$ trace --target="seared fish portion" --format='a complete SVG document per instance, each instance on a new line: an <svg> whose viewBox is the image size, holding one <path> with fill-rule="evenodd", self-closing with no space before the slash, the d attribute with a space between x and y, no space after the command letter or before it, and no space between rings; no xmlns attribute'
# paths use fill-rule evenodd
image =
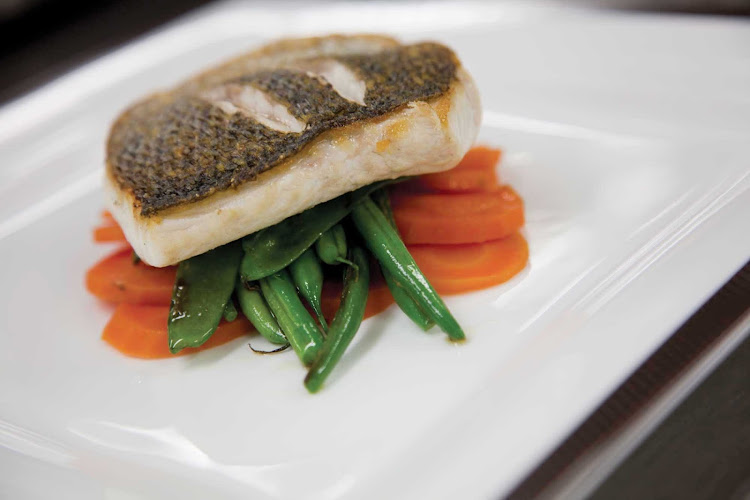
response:
<svg viewBox="0 0 750 500"><path fill-rule="evenodd" d="M371 36L332 37L281 41L201 74L169 92L157 94L135 104L118 118L108 139L106 188L112 212L139 256L150 265L168 266L263 228L344 193L379 180L443 170L455 165L475 140L481 116L476 87L451 50L436 43L401 45L391 38Z"/></svg>

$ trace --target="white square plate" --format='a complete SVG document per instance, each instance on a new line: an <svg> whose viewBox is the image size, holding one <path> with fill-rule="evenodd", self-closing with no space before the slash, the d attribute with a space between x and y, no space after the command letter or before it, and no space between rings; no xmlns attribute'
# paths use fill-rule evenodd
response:
<svg viewBox="0 0 750 500"><path fill-rule="evenodd" d="M273 499L494 498L509 490L680 324L697 306L750 257L750 24L744 21L567 10L516 4L424 2L398 4L262 5L220 4L188 17L80 69L0 110L0 259L3 285L0 294L0 492L2 498L234 498ZM450 345L439 333L422 334L394 307L366 324L322 394L309 396L302 386L303 371L293 356L253 356L241 340L194 357L145 362L120 356L98 338L111 310L87 295L82 285L85 270L107 251L90 242L90 232L102 207L99 184L107 128L118 112L134 99L269 38L334 31L388 31L408 40L434 38L453 46L478 81L486 113L481 139L506 151L500 174L526 198L530 268L504 286L447 300L470 337L466 345Z"/></svg>

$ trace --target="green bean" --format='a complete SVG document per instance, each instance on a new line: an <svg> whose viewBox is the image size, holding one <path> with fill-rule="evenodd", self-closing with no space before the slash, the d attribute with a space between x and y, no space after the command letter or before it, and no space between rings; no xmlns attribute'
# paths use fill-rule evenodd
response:
<svg viewBox="0 0 750 500"><path fill-rule="evenodd" d="M314 320L310 315L298 296L297 291L287 270L284 269L260 280L262 293L282 330L303 364L308 365L314 361L322 344L323 339Z"/></svg>
<svg viewBox="0 0 750 500"><path fill-rule="evenodd" d="M324 330L327 331L327 324L322 313L321 302L323 279L323 270L320 262L315 252L312 248L308 248L295 260L290 264L289 269L294 282L301 294L312 308Z"/></svg>
<svg viewBox="0 0 750 500"><path fill-rule="evenodd" d="M416 302L411 296L405 288L394 276L388 269L381 265L381 270L387 285L395 301L403 312L418 326L425 331L429 330L435 324L432 320ZM388 194L384 187L372 193L371 197L391 225L397 232L397 228L393 214Z"/></svg>
<svg viewBox="0 0 750 500"><path fill-rule="evenodd" d="M393 213L389 195L386 188L382 188L372 192L370 196L386 218L391 226L398 231Z"/></svg>
<svg viewBox="0 0 750 500"><path fill-rule="evenodd" d="M233 302L230 297L230 300L228 300L223 313L223 317L225 321L230 322L234 321L238 317L238 312Z"/></svg>
<svg viewBox="0 0 750 500"><path fill-rule="evenodd" d="M365 252L360 247L354 247L351 252L350 256L355 265L346 267L341 305L331 324L328 336L323 345L317 358L309 370L304 382L309 392L314 393L318 391L351 342L363 319L367 300L369 284L369 268Z"/></svg>
<svg viewBox="0 0 750 500"><path fill-rule="evenodd" d="M404 287L394 277L392 273L383 266L381 266L381 270L387 285L392 295L394 300L407 317L411 319L418 327L424 331L428 331L436 324L416 302Z"/></svg>
<svg viewBox="0 0 750 500"><path fill-rule="evenodd" d="M465 340L465 334L440 297L420 270L397 233L377 206L368 195L359 203L355 205L351 213L351 218L370 250L375 256L383 267L387 269L406 289L410 295L448 336L452 340Z"/></svg>
<svg viewBox="0 0 750 500"><path fill-rule="evenodd" d="M263 337L270 342L276 344L288 344L287 340L263 297L260 292L258 283L249 284L245 284L238 278L235 288L240 307L243 313Z"/></svg>
<svg viewBox="0 0 750 500"><path fill-rule="evenodd" d="M178 266L170 310L168 325L169 347L171 352L175 353L186 347L196 347L202 345L214 332L223 316L224 311L233 291L242 253L241 246L237 240L181 262Z"/></svg>
<svg viewBox="0 0 750 500"><path fill-rule="evenodd" d="M274 225L251 234L241 239L245 254L241 266L241 274L244 281L253 281L268 276L288 266L308 248L325 232L345 217L351 210L353 204L377 188L396 181L381 181L364 187L315 206L299 214L290 217Z"/></svg>
<svg viewBox="0 0 750 500"><path fill-rule="evenodd" d="M336 265L342 263L352 265L352 262L346 259L347 253L347 248L346 235L342 224L337 224L322 234L315 244L315 250L320 259L327 264L332 265Z"/></svg>

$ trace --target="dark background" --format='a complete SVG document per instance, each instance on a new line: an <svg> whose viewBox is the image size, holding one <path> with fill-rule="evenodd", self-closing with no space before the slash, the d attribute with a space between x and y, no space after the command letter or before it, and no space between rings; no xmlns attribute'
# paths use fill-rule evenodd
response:
<svg viewBox="0 0 750 500"><path fill-rule="evenodd" d="M210 2L206 0L25 0L0 0L0 104L24 93L83 63L107 52L190 10Z"/></svg>
<svg viewBox="0 0 750 500"><path fill-rule="evenodd" d="M0 103L10 100L97 56L142 34L188 11L211 2L204 0L0 0ZM750 0L577 0L559 3L619 9L750 16Z"/></svg>

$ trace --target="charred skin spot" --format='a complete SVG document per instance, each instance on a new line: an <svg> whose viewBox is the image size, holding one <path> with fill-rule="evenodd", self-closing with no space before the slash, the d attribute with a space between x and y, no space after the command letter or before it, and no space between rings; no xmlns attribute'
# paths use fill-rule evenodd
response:
<svg viewBox="0 0 750 500"><path fill-rule="evenodd" d="M165 209L203 199L216 192L239 186L296 154L308 143L325 131L386 114L412 101L430 99L446 92L455 78L457 65L455 55L445 46L429 43L398 47L372 55L354 55L334 58L353 70L366 84L365 106L343 98L328 84L306 74L283 69L259 71L232 81L255 86L287 105L291 114L307 124L302 133L282 133L265 126L241 113L228 114L210 103L192 94L178 93L159 94L136 104L122 115L114 125L107 146L107 167L121 188L132 192L143 216L151 216Z"/></svg>

